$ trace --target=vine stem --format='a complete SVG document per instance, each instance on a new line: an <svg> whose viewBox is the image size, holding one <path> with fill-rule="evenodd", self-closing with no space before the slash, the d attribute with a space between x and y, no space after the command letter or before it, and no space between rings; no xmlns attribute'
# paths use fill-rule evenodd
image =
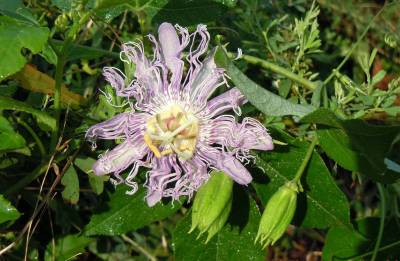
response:
<svg viewBox="0 0 400 261"><path fill-rule="evenodd" d="M269 70L286 77L287 78L299 84L312 91L316 89L316 84L294 73L293 72L273 63L254 56L247 55L243 55L242 58L249 63L259 65L265 69Z"/></svg>
<svg viewBox="0 0 400 261"><path fill-rule="evenodd" d="M368 24L367 26L360 36L355 44L353 44L351 48L342 61L336 68L332 70L331 74L324 80L323 84L324 86L328 84L339 70L341 69L350 57L351 55L364 38L367 33L375 20L382 12L388 5L389 4L385 4L371 20Z"/></svg>
<svg viewBox="0 0 400 261"><path fill-rule="evenodd" d="M385 191L384 187L381 183L377 183L377 185L380 197L381 204L380 211L380 221L379 230L377 238L371 259L371 261L375 261L377 255L379 251L380 246L383 235L385 222L386 208L386 204Z"/></svg>
<svg viewBox="0 0 400 261"><path fill-rule="evenodd" d="M123 240L131 244L137 250L142 253L151 261L156 261L157 259L148 251L130 238L124 234L121 235L121 236Z"/></svg>
<svg viewBox="0 0 400 261"><path fill-rule="evenodd" d="M73 24L73 25L68 33L65 41L60 52L56 52L57 56L57 60L55 76L54 104L56 122L56 126L51 135L51 149L55 150L58 142L58 137L60 124L61 108L61 96L62 84L65 62L66 64L67 53L68 49L72 43L75 39L78 32L83 24L89 19L91 14L88 12L81 17L80 20Z"/></svg>
<svg viewBox="0 0 400 261"><path fill-rule="evenodd" d="M58 136L60 124L61 108L61 91L62 81L65 63L66 63L66 56L65 54L72 40L71 38L67 38L62 47L61 52L57 56L57 60L55 76L55 81L54 100L54 104L56 123L55 129L53 131L51 135L51 149L55 149L55 147L58 141Z"/></svg>
<svg viewBox="0 0 400 261"><path fill-rule="evenodd" d="M44 146L40 139L34 130L25 122L19 118L16 118L17 123L24 127L29 133L35 141L38 148L43 159L44 158L45 158L47 154Z"/></svg>
<svg viewBox="0 0 400 261"><path fill-rule="evenodd" d="M307 166L312 155L314 149L318 141L317 135L315 134L309 147L306 153L305 157L302 162L296 173L295 177L293 178L293 182L299 183L304 171Z"/></svg>

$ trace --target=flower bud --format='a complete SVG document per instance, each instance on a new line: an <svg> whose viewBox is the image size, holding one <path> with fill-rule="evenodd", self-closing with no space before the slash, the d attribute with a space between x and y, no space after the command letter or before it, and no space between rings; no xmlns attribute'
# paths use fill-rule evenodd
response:
<svg viewBox="0 0 400 261"><path fill-rule="evenodd" d="M258 241L262 244L263 248L267 247L269 245L273 245L283 234L285 232L293 217L296 209L297 194L299 190L298 186L296 182L290 181L278 189L278 191L274 193L268 202L261 218L258 232L255 241Z"/></svg>
<svg viewBox="0 0 400 261"><path fill-rule="evenodd" d="M55 21L55 26L57 30L58 31L63 32L68 29L70 23L68 15L65 13L63 13L57 17Z"/></svg>
<svg viewBox="0 0 400 261"><path fill-rule="evenodd" d="M208 181L198 191L194 200L192 208L192 225L189 234L197 227L200 231L199 238L204 232L208 232L206 243L222 228L228 219L232 204L232 194L233 182L231 178L222 172L213 171Z"/></svg>

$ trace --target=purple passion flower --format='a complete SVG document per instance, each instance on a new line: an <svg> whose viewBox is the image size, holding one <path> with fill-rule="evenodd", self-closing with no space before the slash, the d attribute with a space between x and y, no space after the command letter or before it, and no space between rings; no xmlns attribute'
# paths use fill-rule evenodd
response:
<svg viewBox="0 0 400 261"><path fill-rule="evenodd" d="M164 197L170 197L174 200L184 195L191 197L197 189L209 179L211 169L223 171L239 184L246 185L252 181L252 177L242 163L246 163L252 158L249 153L250 149L265 150L273 150L273 142L265 127L253 118L244 118L242 123L237 123L233 115L222 115L232 109L236 114L240 114L240 106L247 101L237 88L232 88L224 93L210 99L214 91L222 85L227 85L223 68L217 68L214 59L215 49L206 54L210 37L205 25L199 25L194 33L189 34L187 29L164 22L158 29L158 42L152 34L148 36L153 45L154 56L151 60L145 56L142 43L129 42L123 45L120 57L122 61L128 63L129 68L136 68L131 72L134 80L129 82L121 71L115 68L104 68L104 76L115 90L118 96L125 97L131 106L130 111L119 114L111 119L93 126L86 133L87 138L93 141L98 138L111 140L118 139L124 141L113 149L104 153L94 165L93 170L96 175L114 174L114 184L124 183L133 188L126 194L134 194L139 187L134 180L140 166L149 168L144 186L148 189L146 199L149 206L153 206ZM123 179L120 175L127 167L132 167L127 177ZM189 54L182 58L185 48Z"/></svg>

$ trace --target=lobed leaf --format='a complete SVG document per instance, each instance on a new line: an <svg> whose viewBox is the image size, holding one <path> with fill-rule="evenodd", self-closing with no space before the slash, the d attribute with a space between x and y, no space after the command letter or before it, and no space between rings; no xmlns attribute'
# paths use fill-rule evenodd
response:
<svg viewBox="0 0 400 261"><path fill-rule="evenodd" d="M372 255L378 233L379 225L379 218L366 218L357 221L355 224L355 229L350 229L342 227L334 227L330 229L326 237L326 241L323 249L323 253L322 257L324 261L345 260L369 260ZM395 260L400 254L400 236L398 232L398 223L394 220L388 220L386 223L382 239L376 260Z"/></svg>
<svg viewBox="0 0 400 261"><path fill-rule="evenodd" d="M88 236L93 235L118 235L141 228L154 222L165 218L173 214L181 207L181 203L177 202L165 204L159 203L153 207L149 207L145 202L145 191L142 187L133 195L127 195L126 193L127 187L122 185L117 187L116 191L110 194L110 199L106 208L99 212L92 215L91 219L84 229L84 234Z"/></svg>
<svg viewBox="0 0 400 261"><path fill-rule="evenodd" d="M39 124L41 124L48 129L53 130L55 129L56 123L55 119L48 114L42 111L33 108L28 104L8 97L0 96L0 110L6 110L21 111L32 114L37 120Z"/></svg>
<svg viewBox="0 0 400 261"><path fill-rule="evenodd" d="M49 28L41 27L27 23L22 23L8 17L2 16L4 17L0 17L0 81L4 80L7 77L17 72L23 67L26 62L26 60L21 53L21 48L26 48L35 54L41 51L47 41L49 34Z"/></svg>
<svg viewBox="0 0 400 261"><path fill-rule="evenodd" d="M352 171L358 171L376 181L386 183L392 183L400 180L400 175L396 172L388 169L384 161L400 135L400 125L384 126L371 125L361 120L341 120L336 117L334 113L326 109L320 109L303 118L302 121L308 123L314 123L318 124L317 134L319 138L321 146L328 156L334 160L341 166Z"/></svg>
<svg viewBox="0 0 400 261"><path fill-rule="evenodd" d="M293 115L301 117L313 111L313 107L293 103L271 92L260 86L251 80L236 67L229 59L225 52L220 48L218 48L215 58L217 65L226 69L226 73L235 85L248 100L253 105L259 110L269 116L278 116Z"/></svg>
<svg viewBox="0 0 400 261"><path fill-rule="evenodd" d="M314 152L303 175L302 180L304 191L298 195L298 203L296 213L294 219L295 224L304 227L321 228L325 228L333 226L341 226L350 227L349 205L343 192L337 186L325 164L317 152ZM277 147L271 152L258 154L256 164L260 168L267 174L269 180L265 180L264 174L255 178L254 187L263 204L266 205L270 197L284 184L294 178L296 172L304 158L310 143L299 140L282 133L278 138L290 145Z"/></svg>
<svg viewBox="0 0 400 261"><path fill-rule="evenodd" d="M0 195L0 224L6 222L6 221L10 221L18 219L20 216L21 215L15 207L11 205L11 203L6 199L5 199L3 195Z"/></svg>
<svg viewBox="0 0 400 261"><path fill-rule="evenodd" d="M64 175L61 180L61 184L65 186L64 190L62 192L62 196L64 200L68 201L72 204L76 204L78 202L79 198L79 181L78 176L74 167L70 166Z"/></svg>
<svg viewBox="0 0 400 261"><path fill-rule="evenodd" d="M5 151L19 149L26 147L26 142L24 138L18 133L16 132L6 118L2 116L0 116L0 151Z"/></svg>
<svg viewBox="0 0 400 261"><path fill-rule="evenodd" d="M57 238L54 249L51 241L47 246L45 254L45 261L57 261L72 260L80 254L85 251L85 247L89 245L92 241L96 240L93 238L85 237L78 234L73 235L68 235L64 237L58 239Z"/></svg>
<svg viewBox="0 0 400 261"><path fill-rule="evenodd" d="M254 201L243 191L239 191L236 186L236 190L233 194L233 200L231 213L227 224L205 245L206 237L204 234L198 239L197 230L188 235L191 224L191 215L187 214L177 225L173 233L173 247L176 261L193 260L201 261L222 260L261 260L265 260L265 253L254 242L257 232L260 215L259 211Z"/></svg>

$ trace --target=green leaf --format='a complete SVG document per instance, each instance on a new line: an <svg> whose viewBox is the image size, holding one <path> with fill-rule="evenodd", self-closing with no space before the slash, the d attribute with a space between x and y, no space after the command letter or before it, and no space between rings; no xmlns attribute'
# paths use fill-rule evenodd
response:
<svg viewBox="0 0 400 261"><path fill-rule="evenodd" d="M227 224L205 245L206 236L204 235L198 240L196 239L198 234L196 230L190 234L188 234L191 224L191 215L186 215L178 224L173 233L173 245L176 261L193 260L199 261L224 260L261 260L265 260L265 253L262 249L253 243L256 236L260 217L259 211L254 201L242 190L235 188L231 214Z"/></svg>
<svg viewBox="0 0 400 261"><path fill-rule="evenodd" d="M62 191L62 195L63 199L71 203L71 204L75 204L78 202L79 198L79 180L76 171L73 166L70 166L64 175L61 180L61 184L65 186L64 190Z"/></svg>
<svg viewBox="0 0 400 261"><path fill-rule="evenodd" d="M301 181L305 192L298 194L298 203L296 213L294 218L295 224L303 227L324 228L337 225L344 226L350 226L349 215L349 206L346 197L343 193L337 186L325 164L318 153L314 152L304 173ZM256 163L259 168L263 169L265 173L258 178L255 178L254 187L263 204L266 205L270 197L284 184L294 178L296 172L304 158L310 143L289 137L286 133L272 135L279 140L287 143L290 145L277 147L271 152L258 154ZM265 180L265 174L268 174L269 181Z"/></svg>
<svg viewBox="0 0 400 261"><path fill-rule="evenodd" d="M75 0L51 0L52 4L54 5L65 12L71 11L73 4Z"/></svg>
<svg viewBox="0 0 400 261"><path fill-rule="evenodd" d="M90 185L93 191L98 195L99 195L103 192L104 188L104 182L108 180L110 176L97 176L93 174L92 167L96 160L92 158L86 157L88 158L83 158L77 157L74 163L79 169L88 174L89 180Z"/></svg>
<svg viewBox="0 0 400 261"><path fill-rule="evenodd" d="M178 202L163 204L159 203L153 207L149 207L144 200L146 192L142 187L133 195L127 195L126 193L127 187L122 185L117 187L116 191L110 194L110 199L107 205L109 207L101 212L94 214L89 222L84 229L84 234L88 236L91 235L118 235L123 234L129 231L133 231L154 222L165 218L176 212L182 205Z"/></svg>
<svg viewBox="0 0 400 261"><path fill-rule="evenodd" d="M355 230L342 227L334 227L330 229L326 237L325 244L323 250L323 261L340 260L369 260L373 252L379 228L379 218L367 218L356 221ZM382 239L376 260L395 260L400 254L400 237L398 231L398 224L393 220L387 220L386 223Z"/></svg>
<svg viewBox="0 0 400 261"><path fill-rule="evenodd" d="M58 260L62 261L67 260L71 260L80 254L85 252L85 248L90 243L96 239L93 238L85 237L78 234L73 235L69 235L62 238L57 239L54 249L51 241L47 246L45 254L45 260L51 261Z"/></svg>
<svg viewBox="0 0 400 261"><path fill-rule="evenodd" d="M18 211L14 206L12 206L10 202L1 195L0 196L0 224L5 222L8 221L15 220L19 218L21 214Z"/></svg>
<svg viewBox="0 0 400 261"><path fill-rule="evenodd" d="M126 10L132 11L132 12L141 17L141 19L150 21L154 16L162 7L168 3L168 0L97 0L94 8L96 12L96 15L102 17L108 21L112 20L114 18L122 13Z"/></svg>
<svg viewBox="0 0 400 261"><path fill-rule="evenodd" d="M361 120L341 120L336 117L334 113L326 109L320 109L303 118L302 121L308 123L314 123L319 124L317 132L321 146L328 156L334 160L340 165L345 168L352 171L358 171L376 181L386 183L393 183L400 179L400 175L388 169L384 161L400 134L400 125L388 126L378 126L369 124Z"/></svg>
<svg viewBox="0 0 400 261"><path fill-rule="evenodd" d="M37 119L38 123L43 125L46 129L54 130L55 129L56 123L55 119L46 113L42 111L32 108L29 104L10 98L2 96L0 96L0 110L6 110L21 111L32 114Z"/></svg>
<svg viewBox="0 0 400 261"><path fill-rule="evenodd" d="M215 1L205 0L193 0L189 1L185 0L171 0L162 6L162 8L156 14L153 19L153 22L157 23L161 23L167 21L171 23L177 23L183 26L196 25L202 23L206 23L210 22L215 21L224 15L226 8L225 6ZM149 1L147 5L147 9L160 9L153 5L158 1Z"/></svg>
<svg viewBox="0 0 400 261"><path fill-rule="evenodd" d="M320 145L328 155L344 168L353 171L358 169L358 156L356 152L351 149L351 142L345 131L343 129L331 128L326 128L322 127L317 130L317 134L319 139Z"/></svg>
<svg viewBox="0 0 400 261"><path fill-rule="evenodd" d="M71 45L68 50L66 55L66 59L67 61L71 61L81 59L92 59L99 58L105 56L111 56L115 58L119 58L119 53L111 52L107 50L102 49L93 47L80 45L76 44L71 44ZM59 51L61 51L64 42L59 40L51 40L52 46L53 46Z"/></svg>
<svg viewBox="0 0 400 261"><path fill-rule="evenodd" d="M22 22L27 22L36 25L38 25L38 23L34 17L29 9L24 6L22 0L3 0L1 1L0 2L0 13L6 16L8 16L21 21Z"/></svg>
<svg viewBox="0 0 400 261"><path fill-rule="evenodd" d="M0 116L0 151L14 150L26 147L26 142L24 138L19 134L15 132L13 128L6 118L2 116Z"/></svg>
<svg viewBox="0 0 400 261"><path fill-rule="evenodd" d="M226 69L226 72L234 84L248 100L253 105L262 112L269 116L278 116L293 115L301 117L313 111L313 107L296 104L284 99L281 97L263 88L251 80L236 67L229 59L222 48L218 48L215 58L217 65Z"/></svg>
<svg viewBox="0 0 400 261"><path fill-rule="evenodd" d="M26 62L26 60L21 53L21 48L26 48L35 54L41 51L47 41L49 33L49 28L39 27L30 23L22 23L7 17L0 17L0 81L17 72L23 67Z"/></svg>

